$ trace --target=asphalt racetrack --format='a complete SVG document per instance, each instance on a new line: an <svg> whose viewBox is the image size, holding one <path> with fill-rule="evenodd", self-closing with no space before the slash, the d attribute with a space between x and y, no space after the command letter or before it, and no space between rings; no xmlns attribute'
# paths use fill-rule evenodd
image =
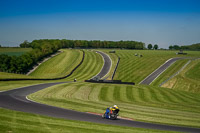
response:
<svg viewBox="0 0 200 133"><path fill-rule="evenodd" d="M180 59L183 59L181 58L173 58L171 59L170 59L167 61L152 73L148 76L141 82L139 83L142 84L148 85L151 84L161 73L162 75L162 71L163 72L171 65L176 61Z"/></svg>
<svg viewBox="0 0 200 133"><path fill-rule="evenodd" d="M45 88L55 85L64 83L68 83L66 82L60 82L56 83L49 83L41 84L25 87L20 88L3 92L0 93L0 107L14 110L37 114L44 115L52 117L68 119L72 120L76 120L92 122L96 123L109 124L123 126L135 127L144 128L155 129L173 131L196 133L200 133L200 128L197 128L183 127L166 125L149 123L141 122L130 120L119 119L117 120L102 119L101 116L98 115L81 112L74 111L43 104L37 103L28 99L27 100L27 95L38 91ZM105 62L104 65L108 65Z"/></svg>
<svg viewBox="0 0 200 133"><path fill-rule="evenodd" d="M97 51L97 53L98 53L102 56L104 60L104 64L100 72L101 73L98 73L95 77L103 78L109 71L111 67L111 61L110 57L106 54L100 51Z"/></svg>

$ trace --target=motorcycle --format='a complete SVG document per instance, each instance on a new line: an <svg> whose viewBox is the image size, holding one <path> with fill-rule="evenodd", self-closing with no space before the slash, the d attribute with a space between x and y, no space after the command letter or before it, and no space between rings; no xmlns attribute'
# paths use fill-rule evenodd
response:
<svg viewBox="0 0 200 133"><path fill-rule="evenodd" d="M109 111L110 112L106 114L107 111L106 110L102 116L102 118L108 118L106 119L116 120L118 115L119 115L119 109L113 108L109 109L108 107L107 109L111 110Z"/></svg>

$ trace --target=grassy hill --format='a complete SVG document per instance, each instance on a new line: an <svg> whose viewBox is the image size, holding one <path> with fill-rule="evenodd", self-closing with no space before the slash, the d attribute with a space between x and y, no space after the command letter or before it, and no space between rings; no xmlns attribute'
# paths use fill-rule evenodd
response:
<svg viewBox="0 0 200 133"><path fill-rule="evenodd" d="M150 86L140 85L133 86L129 85L97 84L80 82L63 84L51 87L40 91L30 95L29 98L39 102L65 108L86 112L92 112L103 113L107 107L117 104L121 108L120 116L128 117L140 121L186 126L199 127L200 119L200 98L199 70L200 60L194 60L179 74L162 86L167 88L156 87L161 83L179 70L189 59L184 59L176 62L168 69L156 80ZM7 132L11 131L16 132L44 132L48 131L55 132L63 132L68 131L75 132L79 131L84 132L138 132L161 132L161 131L122 127L98 124L76 121L72 121L47 117L2 109L0 109L0 118L2 122L0 122L0 132ZM184 55L175 55L176 51L144 50L115 50L117 54L109 53L110 50L100 50L108 54L112 60L112 71L107 75L109 80L117 62L118 55L121 59L114 79L119 79L123 81L136 82L137 84L167 60L177 56L181 57ZM55 56L37 69L42 71L35 73L34 77L54 77L66 74L80 61L82 53L78 50L64 50L63 55ZM75 78L79 81L92 78L94 76L99 73L103 65L103 61L101 56L92 50L85 50L85 58L83 63L69 78L58 81L70 81ZM7 81L5 82L0 82L0 90L14 89L15 88L39 83L50 82L56 82L54 81ZM186 56L196 57L200 56L199 51L188 51ZM16 77L20 78L23 75L16 75L4 73L0 73L1 77ZM143 57L135 56L136 52L139 55L143 55ZM75 57L72 61L70 57ZM45 128L37 128L42 126Z"/></svg>
<svg viewBox="0 0 200 133"><path fill-rule="evenodd" d="M19 56L25 53L26 52L28 52L32 50L32 48L5 48L1 47L0 50L0 54L5 54L11 56L16 55L14 56Z"/></svg>
<svg viewBox="0 0 200 133"><path fill-rule="evenodd" d="M122 116L132 118L135 120L152 122L157 123L169 124L186 126L190 126L199 127L200 117L200 99L199 101L200 94L189 93L181 91L177 91L163 88L149 86L135 85L137 86L129 85L121 85L105 84L83 83L69 83L67 84L63 84L51 87L32 94L28 97L35 101L60 107L65 108L86 112L92 112L103 113L107 107L117 104L121 108L120 115Z"/></svg>
<svg viewBox="0 0 200 133"><path fill-rule="evenodd" d="M181 68L182 70L182 67L190 60L188 59L182 59L177 61L173 64L167 69L156 79L150 84L154 86L159 86L165 82L172 76L177 73Z"/></svg>
<svg viewBox="0 0 200 133"><path fill-rule="evenodd" d="M197 92L200 93L200 75L199 77L200 69L200 61L199 59L197 60L192 60L190 64L186 66L186 68L173 78L161 86L164 87L171 88L177 90L181 90L193 92Z"/></svg>
<svg viewBox="0 0 200 133"><path fill-rule="evenodd" d="M69 74L80 62L82 60L83 54L80 50L76 50L64 49L63 48L62 53L61 53L58 55L41 64L37 69L30 74L30 76L33 76L39 78L53 78L65 76Z"/></svg>
<svg viewBox="0 0 200 133"><path fill-rule="evenodd" d="M166 61L171 58L176 57L195 57L200 56L200 53L197 51L187 51L188 54L186 55L178 55L174 54L178 51L174 51L154 50L116 50L116 54L121 58L116 74L114 78L114 79L119 80L131 82L140 83L141 81L155 70ZM139 57L140 54L141 55L144 57ZM136 53L138 56L135 56Z"/></svg>
<svg viewBox="0 0 200 133"><path fill-rule="evenodd" d="M20 74L8 73L4 72L0 72L0 79L9 79L14 78L18 79L25 78L31 78L31 77L26 75Z"/></svg>
<svg viewBox="0 0 200 133"><path fill-rule="evenodd" d="M81 66L75 71L74 72L71 76L65 79L66 80L73 80L75 78L79 81L83 81L87 79L89 79L98 74L101 70L103 66L103 60L101 55L97 53L93 50L85 50L85 58Z"/></svg>

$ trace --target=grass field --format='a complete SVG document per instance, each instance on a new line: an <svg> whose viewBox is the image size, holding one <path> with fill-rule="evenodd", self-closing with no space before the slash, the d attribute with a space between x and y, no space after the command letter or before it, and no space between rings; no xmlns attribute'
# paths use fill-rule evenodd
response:
<svg viewBox="0 0 200 133"><path fill-rule="evenodd" d="M116 54L121 58L116 74L114 78L114 79L119 80L131 82L135 82L137 84L139 83L151 73L155 70L166 61L171 58L176 57L182 57L187 56L191 57L200 56L200 52L196 51L187 51L188 54L186 55L178 55L174 54L178 51L174 51L154 50L116 50ZM135 56L136 52L139 55L143 55L143 57L141 57Z"/></svg>
<svg viewBox="0 0 200 133"><path fill-rule="evenodd" d="M19 74L5 73L0 73L0 79L19 78L41 78L39 79L48 78L55 78L65 76L69 74L80 62L82 60L83 54L81 51L77 50L73 50L65 49L62 53L54 57L43 63L33 72L28 76ZM92 50L85 50L85 58L81 66L79 66L77 70L69 77L65 79L61 80L67 81L72 80L75 78L80 81L80 80L83 81L87 79L89 79L96 75L101 71L103 64L103 60L101 55Z"/></svg>
<svg viewBox="0 0 200 133"><path fill-rule="evenodd" d="M200 70L200 61L199 59L197 60L192 60L190 64L186 66L187 67L176 76L161 86L164 87L165 87L177 90L181 90L200 93L200 78L199 74Z"/></svg>
<svg viewBox="0 0 200 133"><path fill-rule="evenodd" d="M93 132L98 133L102 132L111 133L117 132L122 133L126 132L128 133L132 132L145 133L155 133L166 132L168 131L164 131L145 129L127 127L123 127L110 125L98 124L88 122L76 121L61 119L60 119L33 114L26 113L4 109L0 108L0 132L5 133L48 133L46 132L53 133L75 133L79 132L84 133Z"/></svg>
<svg viewBox="0 0 200 133"><path fill-rule="evenodd" d="M0 54L5 54L11 56L16 55L14 56L19 56L25 53L26 52L33 50L30 48L0 48Z"/></svg>
<svg viewBox="0 0 200 133"><path fill-rule="evenodd" d="M66 80L73 80L75 77L77 80L78 81L83 81L87 79L89 79L96 75L101 71L103 64L103 60L101 55L96 53L94 50L85 50L85 58L81 66L80 65L76 71L74 71L74 72L71 76L65 79Z"/></svg>
<svg viewBox="0 0 200 133"><path fill-rule="evenodd" d="M0 79L9 79L13 78L17 79L26 78L33 78L31 77L26 75L20 74L8 73L4 72L0 72Z"/></svg>
<svg viewBox="0 0 200 133"><path fill-rule="evenodd" d="M140 85L133 86L129 85L97 84L83 82L62 84L45 89L30 95L29 98L39 102L69 109L86 112L90 112L103 113L107 107L117 104L121 108L120 116L132 118L135 120L157 123L177 125L185 126L200 127L199 122L200 124L200 78L199 76L200 60L194 60L179 74L162 86L167 88L156 87L163 81L178 71L188 60L179 60L168 69L156 80L150 86ZM0 107L0 132L80 132L146 132L161 132L161 131L133 128L105 125L76 121L66 120L19 112L2 109ZM117 55L121 58L116 74L114 78L124 81L135 82L137 84L167 60L173 57L182 57L182 55L175 55L176 51L132 50L115 50L116 54L109 53L110 50L101 50L109 55L112 60L112 68L107 78L110 79L117 61ZM58 81L69 81L75 78L79 81L92 78L94 76L99 73L103 65L103 58L92 50L85 50L85 58L83 63L69 78ZM76 66L75 64L79 61L82 54L77 50L69 55L71 57L75 55L77 58L72 61L66 55L56 56L48 61L43 67L39 68L48 73L46 70L54 68L57 70L52 77L68 73L68 70ZM0 90L7 90L30 85L47 82L56 82L54 81L0 81ZM5 77L15 77L20 78L25 75L19 75L4 73L0 73L0 78ZM200 56L199 51L189 51L187 56L195 57ZM141 54L144 56L142 57L135 56L135 53ZM67 66L69 69L62 70L63 66ZM35 77L41 73L39 72L34 76ZM60 74L56 75L58 71ZM52 63L56 63L51 66ZM52 76L46 75L44 75L50 77ZM57 65L60 67L55 67Z"/></svg>
<svg viewBox="0 0 200 133"><path fill-rule="evenodd" d="M63 84L48 88L35 93L28 96L30 99L47 104L60 107L86 112L90 112L103 113L107 107L117 104L121 108L120 116L128 117L140 121L144 121L158 123L178 125L187 126L200 127L199 122L200 124L200 94L189 93L182 91L177 91L158 87L137 85L136 86L130 85L121 85L105 84L83 83L70 83L66 84Z"/></svg>
<svg viewBox="0 0 200 133"><path fill-rule="evenodd" d="M179 60L174 63L167 69L155 80L151 83L151 85L156 86L160 86L161 83L165 81L180 70L188 61L190 59L183 59Z"/></svg>
<svg viewBox="0 0 200 133"><path fill-rule="evenodd" d="M51 78L62 77L67 75L80 63L81 59L82 61L83 53L79 50L62 49L63 52L56 56L43 63L34 71L29 75L35 77L40 78Z"/></svg>
<svg viewBox="0 0 200 133"><path fill-rule="evenodd" d="M31 80L29 81L0 81L0 91L10 90L13 89L22 87L27 86L38 84L42 83L55 82L57 81L35 81Z"/></svg>

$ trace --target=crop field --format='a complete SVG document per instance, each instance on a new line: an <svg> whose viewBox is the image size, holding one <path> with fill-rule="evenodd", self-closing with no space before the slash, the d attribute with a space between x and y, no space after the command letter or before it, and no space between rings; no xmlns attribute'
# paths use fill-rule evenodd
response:
<svg viewBox="0 0 200 133"><path fill-rule="evenodd" d="M107 107L117 104L120 108L120 116L132 118L139 121L144 121L158 123L178 125L187 126L200 127L199 122L200 124L200 94L188 93L189 92L179 91L152 86L148 86L136 85L137 86L129 85L121 85L105 84L83 83L68 83L51 87L40 91L35 93L28 96L29 98L38 102L69 109L86 112L90 112L103 113Z"/></svg>
<svg viewBox="0 0 200 133"><path fill-rule="evenodd" d="M79 132L84 133L93 132L98 133L103 132L110 133L111 131L114 132L125 133L123 132L131 133L129 132L148 133L158 133L163 132L168 133L167 131L163 131L146 129L135 128L127 127L123 127L110 125L98 124L88 122L76 121L61 119L43 116L35 114L26 113L4 109L0 108L0 132L9 133L13 133L11 132L18 133L37 133L35 132L44 133L48 133L46 132L54 133L58 133L75 132L73 133Z"/></svg>
<svg viewBox="0 0 200 133"><path fill-rule="evenodd" d="M178 55L174 54L178 51L174 51L154 50L116 50L116 54L121 58L116 74L114 78L114 79L119 80L130 82L134 82L137 84L139 83L150 74L166 61L171 58L176 57L187 57L187 56L191 57L195 57L200 56L200 53L197 51L187 51L188 54L186 55ZM144 57L139 57L140 54L141 55ZM136 53L138 56L135 56Z"/></svg>
<svg viewBox="0 0 200 133"><path fill-rule="evenodd" d="M161 86L164 87L171 88L177 90L181 90L193 92L197 93L196 92L200 93L200 61L199 59L197 60L192 60L190 64L186 66L187 67L176 76Z"/></svg>
<svg viewBox="0 0 200 133"><path fill-rule="evenodd" d="M25 53L26 52L33 50L30 48L0 48L0 54L5 54L11 56L15 56L13 55L18 56L19 56Z"/></svg>
<svg viewBox="0 0 200 133"><path fill-rule="evenodd" d="M75 50L63 49L61 54L58 55L41 64L37 69L30 74L30 76L36 77L39 78L51 78L62 77L68 75L80 62L82 60L83 54L81 51L77 50Z"/></svg>

